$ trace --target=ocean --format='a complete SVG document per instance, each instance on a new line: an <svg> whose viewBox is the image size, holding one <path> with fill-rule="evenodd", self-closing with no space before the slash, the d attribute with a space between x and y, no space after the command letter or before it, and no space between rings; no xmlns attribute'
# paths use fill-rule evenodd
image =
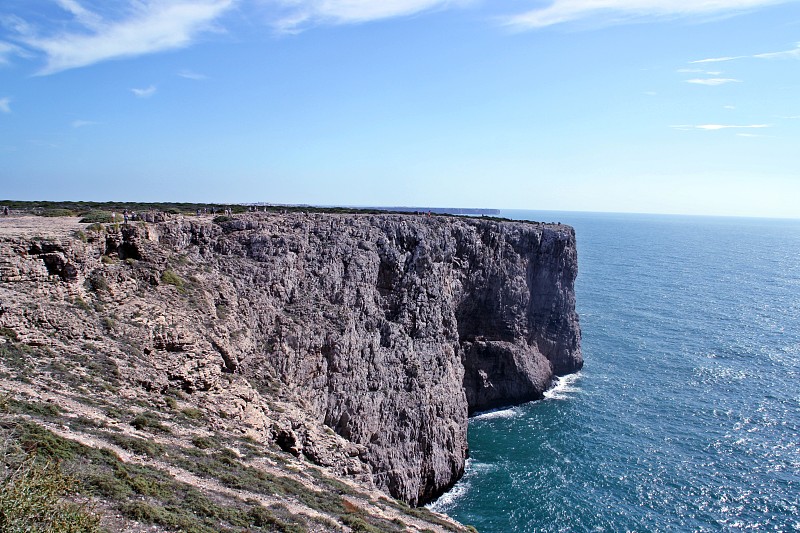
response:
<svg viewBox="0 0 800 533"><path fill-rule="evenodd" d="M565 222L576 228L580 269L576 289L585 366L578 374L562 378L542 401L478 415L469 422L470 457L463 480L430 507L486 532L800 531L800 220L789 220L509 211L501 214L510 218Z"/></svg>

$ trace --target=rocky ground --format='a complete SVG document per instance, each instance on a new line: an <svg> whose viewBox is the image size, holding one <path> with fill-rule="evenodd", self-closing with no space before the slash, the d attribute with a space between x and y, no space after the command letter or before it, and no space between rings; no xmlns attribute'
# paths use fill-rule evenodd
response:
<svg viewBox="0 0 800 533"><path fill-rule="evenodd" d="M231 218L173 217L158 223L85 225L72 218L0 217L0 391L5 391L2 427L8 439L55 456L81 480L82 494L95 502L109 530L135 530L155 525L166 531L271 530L300 531L463 531L465 527L413 505L431 500L454 483L461 474L467 453L466 428L469 411L539 398L553 375L580 368L579 332L572 289L576 268L573 230L569 227L405 215L249 214Z"/></svg>

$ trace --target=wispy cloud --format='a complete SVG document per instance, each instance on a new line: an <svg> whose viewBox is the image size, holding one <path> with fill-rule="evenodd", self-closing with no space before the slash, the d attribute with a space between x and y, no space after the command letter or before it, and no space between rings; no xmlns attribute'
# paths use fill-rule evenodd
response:
<svg viewBox="0 0 800 533"><path fill-rule="evenodd" d="M4 65L9 63L10 56L18 52L19 48L9 43L0 41L0 65Z"/></svg>
<svg viewBox="0 0 800 533"><path fill-rule="evenodd" d="M10 97L2 97L4 98L0 98L0 112L6 114L11 113L10 103L11 101Z"/></svg>
<svg viewBox="0 0 800 533"><path fill-rule="evenodd" d="M80 120L74 120L71 124L72 127L78 129L76 128L81 128L89 126L93 126L99 124L99 123L94 121Z"/></svg>
<svg viewBox="0 0 800 533"><path fill-rule="evenodd" d="M193 71L184 69L177 73L178 76L186 79L195 80L203 80L207 79L207 76L203 74L197 73Z"/></svg>
<svg viewBox="0 0 800 533"><path fill-rule="evenodd" d="M673 125L671 128L684 131L695 130L716 131L730 129L759 129L770 128L769 124L736 125L725 124L703 124L699 125Z"/></svg>
<svg viewBox="0 0 800 533"><path fill-rule="evenodd" d="M132 88L131 91L136 97L141 98L148 98L152 96L156 93L157 89L154 85L150 85L149 87L145 88Z"/></svg>
<svg viewBox="0 0 800 533"><path fill-rule="evenodd" d="M37 74L46 75L74 68L82 67L108 60L141 55L188 46L203 32L213 28L213 23L238 0L126 0L124 15L120 16L102 16L85 8L78 0L56 0L58 4L71 18L70 24L61 25L70 29L44 36L26 21L20 20L15 25L16 41L25 46L44 55L47 64Z"/></svg>
<svg viewBox="0 0 800 533"><path fill-rule="evenodd" d="M470 0L276 0L284 9L284 13L274 25L281 32L292 33L296 32L307 26L321 23L336 24L358 23L395 17L412 15L421 12L449 7L453 5L466 3Z"/></svg>
<svg viewBox="0 0 800 533"><path fill-rule="evenodd" d="M711 63L732 61L738 59L746 58L751 56L725 56L723 57L709 58L705 59L690 61L690 64L696 64Z"/></svg>
<svg viewBox="0 0 800 533"><path fill-rule="evenodd" d="M795 47L791 49L782 51L762 53L748 55L732 56L709 58L692 61L689 64L698 64L724 62L746 59L766 59L770 60L793 59L800 59L800 43L797 43Z"/></svg>
<svg viewBox="0 0 800 533"><path fill-rule="evenodd" d="M800 43L797 43L795 48L783 51L763 53L759 54L756 54L752 57L760 59L800 59Z"/></svg>
<svg viewBox="0 0 800 533"><path fill-rule="evenodd" d="M511 17L507 20L508 25L522 29L540 28L599 16L606 21L615 23L635 21L717 14L722 13L740 12L765 6L786 3L792 0L619 0L555 0L546 7L534 9Z"/></svg>
<svg viewBox="0 0 800 533"><path fill-rule="evenodd" d="M711 86L716 86L730 83L734 83L741 82L741 80L729 78L695 78L693 79L686 80L687 83L704 85Z"/></svg>

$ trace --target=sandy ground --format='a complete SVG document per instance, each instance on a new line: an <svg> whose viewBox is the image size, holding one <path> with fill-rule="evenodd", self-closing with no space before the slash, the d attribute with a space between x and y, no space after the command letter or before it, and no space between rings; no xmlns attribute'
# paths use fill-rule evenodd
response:
<svg viewBox="0 0 800 533"><path fill-rule="evenodd" d="M0 237L23 237L27 238L39 236L46 237L55 238L70 236L76 231L85 228L88 224L79 223L80 217L45 217L29 215L12 215L6 216L0 215Z"/></svg>

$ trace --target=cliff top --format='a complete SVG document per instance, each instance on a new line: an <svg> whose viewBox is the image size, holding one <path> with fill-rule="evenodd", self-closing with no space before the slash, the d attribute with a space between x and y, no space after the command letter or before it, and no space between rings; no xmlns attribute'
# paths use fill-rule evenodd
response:
<svg viewBox="0 0 800 533"><path fill-rule="evenodd" d="M12 210L9 215L0 215L0 238L16 237L31 238L59 238L73 235L78 231L83 231L92 224L101 223L112 223L111 214L114 210L67 211L55 212L53 207L38 211L30 207L24 210ZM373 217L414 220L445 220L452 219L465 221L522 224L528 226L547 227L558 230L565 229L572 230L571 226L559 223L508 219L499 217L440 214L335 208L313 208L309 209L291 208L272 208L265 212L234 211L233 217L246 220L267 220L279 218L290 218L324 216ZM164 218L160 220L181 219L208 223L225 221L228 217L219 213L202 213L198 216L195 210L185 210L177 212L170 211L156 211ZM116 219L120 226L123 222L122 207L116 213ZM163 206L163 204L143 204L146 205ZM133 208L127 210L134 212Z"/></svg>

